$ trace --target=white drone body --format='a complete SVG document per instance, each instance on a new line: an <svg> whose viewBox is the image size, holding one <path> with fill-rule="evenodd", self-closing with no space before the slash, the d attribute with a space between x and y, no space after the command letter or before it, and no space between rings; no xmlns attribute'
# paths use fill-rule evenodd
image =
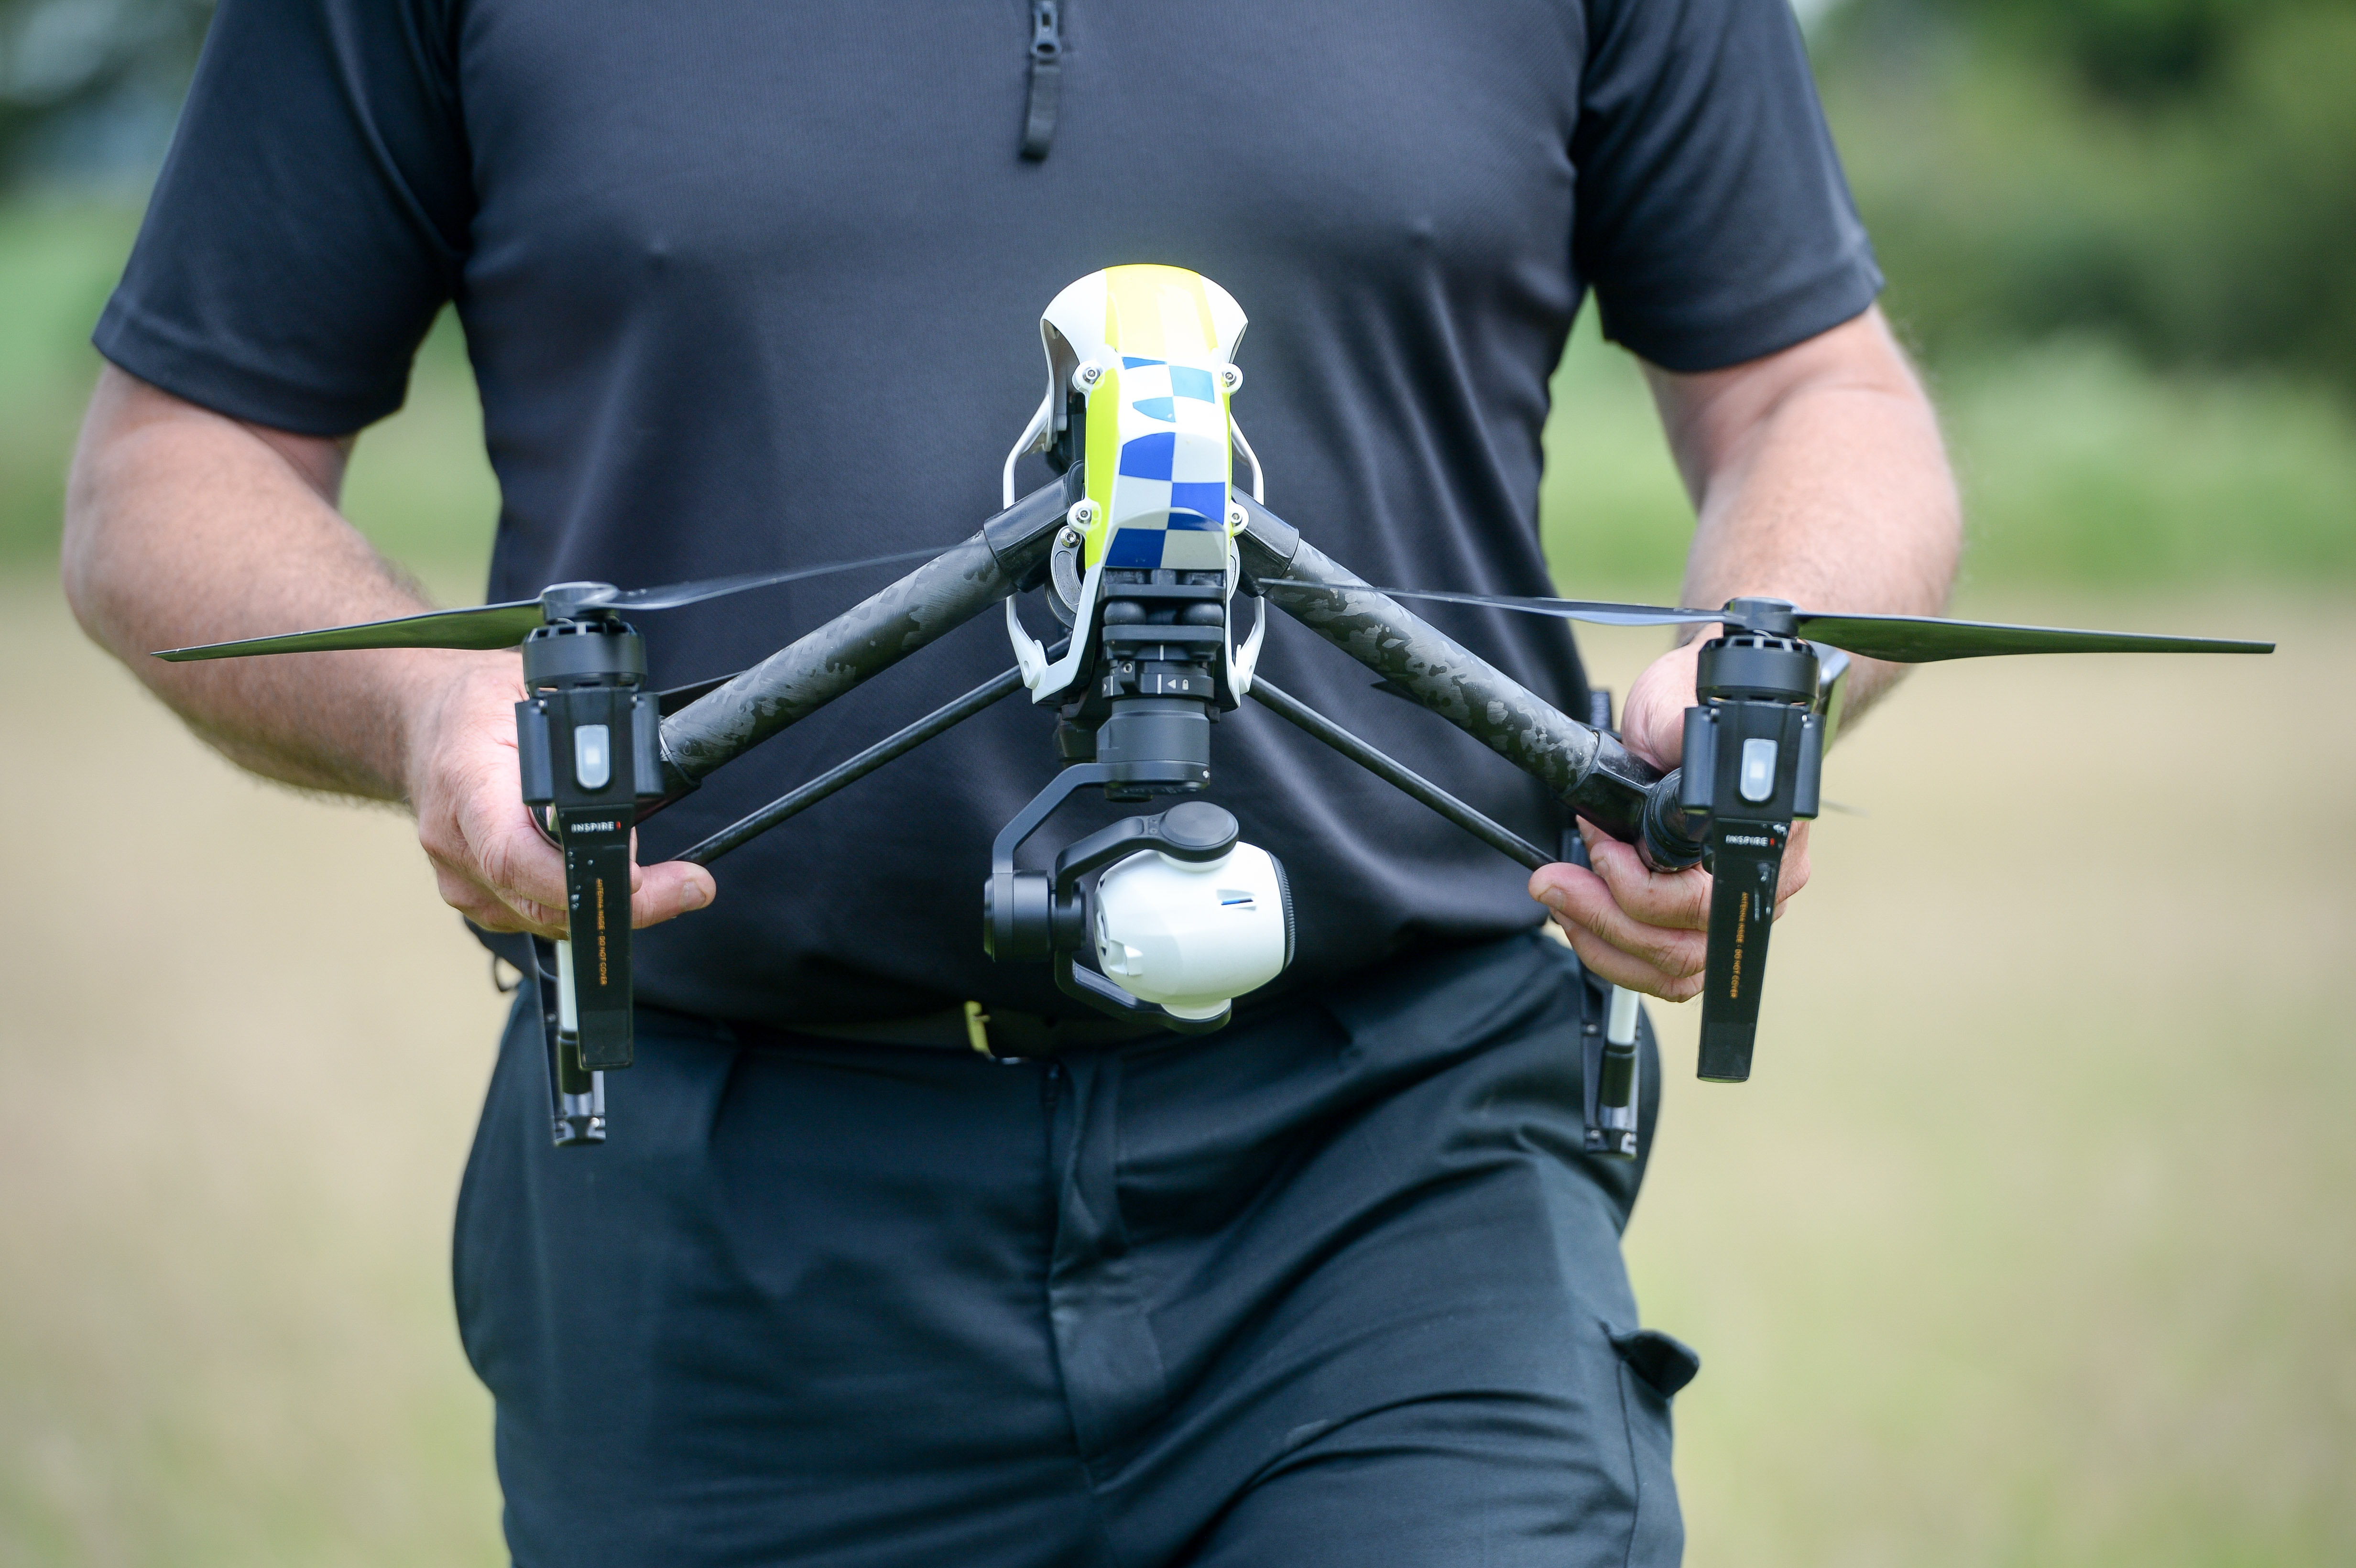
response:
<svg viewBox="0 0 2356 1568"><path fill-rule="evenodd" d="M1085 496L1072 507L1052 577L1060 610L1074 618L1070 652L1051 664L1044 645L1022 627L1011 598L1007 609L1010 637L1034 703L1066 693L1084 657L1106 570L1173 570L1224 572L1230 603L1237 573L1232 538L1246 518L1230 496L1234 455L1240 451L1251 469L1253 499L1264 496L1260 467L1233 419L1228 400L1243 381L1233 357L1248 324L1240 305L1217 283L1180 268L1134 264L1091 273L1059 292L1041 317L1041 336L1048 371L1046 394L1002 465L1002 506L1013 505L1014 466L1022 453L1048 450L1078 416L1084 427ZM1265 626L1258 617L1244 645L1224 649L1229 679L1237 696L1247 694Z"/></svg>

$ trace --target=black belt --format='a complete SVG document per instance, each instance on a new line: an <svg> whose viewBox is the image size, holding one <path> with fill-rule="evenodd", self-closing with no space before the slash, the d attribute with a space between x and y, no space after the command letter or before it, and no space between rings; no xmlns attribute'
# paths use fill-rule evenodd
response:
<svg viewBox="0 0 2356 1568"><path fill-rule="evenodd" d="M963 1006L905 1018L819 1026L806 1025L787 1031L735 1026L740 1039L757 1045L766 1036L786 1044L798 1035L823 1041L854 1041L873 1044L973 1051L1001 1059L1054 1057L1067 1050L1122 1044L1163 1036L1168 1032L1156 1022L1109 1018L1061 1019L969 1002Z"/></svg>

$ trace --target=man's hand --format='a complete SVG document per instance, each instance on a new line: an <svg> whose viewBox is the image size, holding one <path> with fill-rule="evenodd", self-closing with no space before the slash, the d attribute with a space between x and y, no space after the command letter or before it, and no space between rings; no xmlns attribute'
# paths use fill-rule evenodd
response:
<svg viewBox="0 0 2356 1568"><path fill-rule="evenodd" d="M443 899L475 923L491 931L526 931L554 939L567 935L562 857L534 827L521 799L512 706L524 696L517 658L493 654L471 663L455 679L427 694L407 731L412 739L407 794ZM632 869L631 924L642 928L706 906L717 892L710 871L689 862L669 862Z"/></svg>
<svg viewBox="0 0 2356 1568"><path fill-rule="evenodd" d="M1585 965L1611 983L1676 1002L1692 998L1702 987L1712 878L1698 866L1667 875L1649 870L1635 849L1580 823L1592 870L1558 863L1533 873L1529 893L1548 909ZM1685 709L1695 702L1695 662L1701 641L1697 639L1655 661L1632 686L1622 715L1622 738L1633 752L1664 771L1679 765ZM1795 822L1778 883L1777 919L1809 878L1806 821Z"/></svg>
<svg viewBox="0 0 2356 1568"><path fill-rule="evenodd" d="M1686 374L1645 368L1671 447L1697 513L1682 601L1712 607L1744 593L1785 598L1811 609L1935 614L1943 608L1960 546L1960 508L1930 403L1876 308L1776 354L1723 369ZM1533 873L1529 891L1553 912L1584 963L1612 982L1676 1001L1697 995L1702 983L1711 879L1698 868L1664 877L1646 870L1633 849L1582 827L1594 871L1557 864ZM1647 667L1629 691L1622 736L1632 752L1665 770L1681 760L1684 709L1693 703L1699 636ZM1850 722L1898 676L1898 667L1860 659L1852 664L1845 710ZM1808 880L1807 823L1795 823L1779 883L1778 913Z"/></svg>
<svg viewBox="0 0 2356 1568"><path fill-rule="evenodd" d="M562 857L534 828L521 800L512 707L523 696L517 656L419 650L307 654L185 664L154 661L148 650L412 613L427 607L414 588L334 510L351 442L265 429L207 411L107 367L91 402L70 484L62 560L64 585L80 622L208 741L244 767L298 785L411 805L445 901L487 929L565 934ZM711 902L715 883L704 868L675 863L633 870L632 923L651 924Z"/></svg>

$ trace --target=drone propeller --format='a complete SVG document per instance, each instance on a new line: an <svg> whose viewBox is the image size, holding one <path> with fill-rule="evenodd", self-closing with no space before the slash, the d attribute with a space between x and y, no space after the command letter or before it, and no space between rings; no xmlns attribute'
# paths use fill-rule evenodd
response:
<svg viewBox="0 0 2356 1568"><path fill-rule="evenodd" d="M1724 612L1708 612L1605 602L1546 598L1520 598L1451 592L1271 579L1258 584L1266 591L1359 592L1512 610L1600 624L1633 626L1719 623L1728 619Z"/></svg>
<svg viewBox="0 0 2356 1568"><path fill-rule="evenodd" d="M868 567L899 563L938 556L938 547L854 560L710 579L648 589L624 591L605 583L573 582L552 585L535 598L293 634L160 651L153 656L174 662L283 653L399 648L432 648L487 651L515 646L532 632L552 623L610 615L623 612L671 609L756 588Z"/></svg>
<svg viewBox="0 0 2356 1568"><path fill-rule="evenodd" d="M1867 657L1899 663L1923 663L1966 657L2060 653L2208 653L2271 654L2276 648L2273 643L2157 635L2081 630L1905 616L1797 612L1794 615L1801 635Z"/></svg>
<svg viewBox="0 0 2356 1568"><path fill-rule="evenodd" d="M1321 592L1362 592L1494 608L1609 625L1725 624L1746 631L1803 637L1868 657L1899 663L1920 663L1965 657L2054 653L2272 653L2272 643L2080 630L1896 615L1799 611L1765 600L1735 601L1725 609L1711 611L1539 597L1516 597L1389 587L1296 583L1279 579L1261 583L1269 591L1314 588Z"/></svg>

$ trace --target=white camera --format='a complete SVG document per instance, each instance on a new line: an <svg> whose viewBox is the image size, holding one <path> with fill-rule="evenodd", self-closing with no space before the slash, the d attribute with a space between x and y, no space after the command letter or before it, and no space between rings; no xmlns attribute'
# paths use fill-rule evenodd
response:
<svg viewBox="0 0 2356 1568"><path fill-rule="evenodd" d="M1273 856L1258 847L1239 842L1215 861L1187 862L1156 850L1142 850L1105 869L1094 892L1094 936L1101 971L1123 990L1179 1018L1198 1020L1217 1018L1236 997L1268 984L1290 964L1293 947L1293 916L1282 868Z"/></svg>

